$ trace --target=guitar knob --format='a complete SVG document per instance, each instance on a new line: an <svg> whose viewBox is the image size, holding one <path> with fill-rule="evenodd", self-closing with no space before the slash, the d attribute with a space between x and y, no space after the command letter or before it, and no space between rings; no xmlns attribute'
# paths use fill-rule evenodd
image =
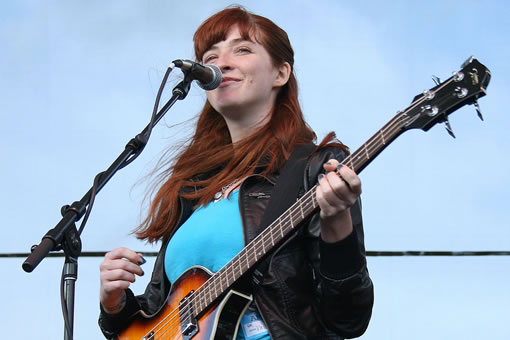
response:
<svg viewBox="0 0 510 340"><path fill-rule="evenodd" d="M446 117L445 121L444 119L444 124L446 129L448 133L451 137L456 138L456 137L451 127L448 117Z"/></svg>
<svg viewBox="0 0 510 340"><path fill-rule="evenodd" d="M455 93L458 98L462 98L466 97L469 91L465 88L457 87L455 89Z"/></svg>
<svg viewBox="0 0 510 340"><path fill-rule="evenodd" d="M436 116L439 112L439 109L436 107L438 106L425 105L421 107L421 112L426 114L431 117L432 117Z"/></svg>
<svg viewBox="0 0 510 340"><path fill-rule="evenodd" d="M474 103L475 108L478 116L483 122L484 120L484 119L477 100L475 100Z"/></svg>
<svg viewBox="0 0 510 340"><path fill-rule="evenodd" d="M428 100L432 100L435 96L435 93L434 92L429 90L425 90L423 93L424 97Z"/></svg>
<svg viewBox="0 0 510 340"><path fill-rule="evenodd" d="M460 72L453 72L453 79L455 82L459 82L463 80L464 78L464 73Z"/></svg>

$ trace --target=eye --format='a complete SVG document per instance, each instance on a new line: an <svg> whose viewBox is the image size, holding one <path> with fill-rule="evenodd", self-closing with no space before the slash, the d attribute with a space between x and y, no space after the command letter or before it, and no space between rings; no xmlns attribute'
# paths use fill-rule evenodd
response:
<svg viewBox="0 0 510 340"><path fill-rule="evenodd" d="M203 59L203 63L208 63L215 59L216 59L216 55L206 55L208 56L204 56Z"/></svg>
<svg viewBox="0 0 510 340"><path fill-rule="evenodd" d="M238 48L237 47L237 52L242 53L250 53L252 52L250 48L248 47L242 46Z"/></svg>

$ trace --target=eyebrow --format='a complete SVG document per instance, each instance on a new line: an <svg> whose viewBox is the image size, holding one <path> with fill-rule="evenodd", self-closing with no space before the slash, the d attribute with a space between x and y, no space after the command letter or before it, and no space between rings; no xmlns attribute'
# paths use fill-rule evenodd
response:
<svg viewBox="0 0 510 340"><path fill-rule="evenodd" d="M227 46L231 46L244 42L248 42L253 44L254 43L253 41L242 38L237 38L228 42ZM213 45L208 49L204 52L204 55L208 52L219 49L218 48L217 45L217 43Z"/></svg>

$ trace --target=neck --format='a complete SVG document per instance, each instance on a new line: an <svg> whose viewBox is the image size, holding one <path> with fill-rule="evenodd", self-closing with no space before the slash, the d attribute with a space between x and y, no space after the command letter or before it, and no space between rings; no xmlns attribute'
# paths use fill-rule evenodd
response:
<svg viewBox="0 0 510 340"><path fill-rule="evenodd" d="M231 138L233 144L234 144L247 137L248 137L268 122L271 116L272 107L258 112L266 112L262 114L251 114L245 110L237 111L237 113L229 114L222 114L223 118L224 118L228 128Z"/></svg>

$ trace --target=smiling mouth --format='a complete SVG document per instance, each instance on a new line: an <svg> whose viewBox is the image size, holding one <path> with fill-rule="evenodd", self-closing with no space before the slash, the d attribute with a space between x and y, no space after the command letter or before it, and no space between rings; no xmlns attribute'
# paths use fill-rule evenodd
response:
<svg viewBox="0 0 510 340"><path fill-rule="evenodd" d="M235 78L228 77L224 77L219 87L221 88L240 81L239 79Z"/></svg>

